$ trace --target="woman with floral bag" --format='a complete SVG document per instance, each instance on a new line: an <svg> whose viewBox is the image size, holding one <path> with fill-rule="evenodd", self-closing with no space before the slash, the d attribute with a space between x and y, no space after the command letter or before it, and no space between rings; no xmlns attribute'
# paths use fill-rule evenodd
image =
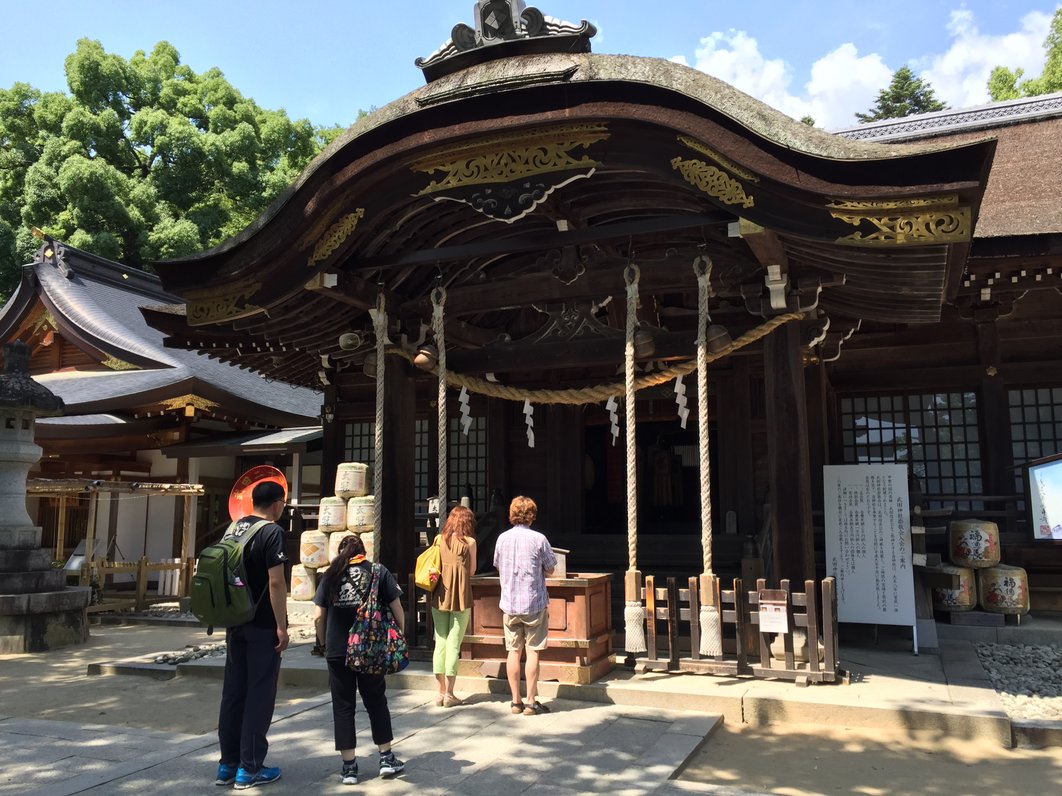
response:
<svg viewBox="0 0 1062 796"><path fill-rule="evenodd" d="M343 538L335 557L321 578L314 599L314 616L318 638L325 638L325 653L332 699L335 744L342 757L342 782L351 786L358 783L355 722L356 698L359 693L369 719L372 737L379 750L379 772L381 776L391 776L401 771L405 765L391 751L393 735L386 693L385 675L355 671L347 666L348 633L359 611L371 597L371 584L376 579L379 605L390 611L398 627L404 626L404 612L401 600L402 592L391 573L385 567L367 562L364 544L358 535Z"/></svg>
<svg viewBox="0 0 1062 796"><path fill-rule="evenodd" d="M475 571L476 553L475 516L469 508L457 505L450 511L438 542L441 564L439 577L431 597L434 640L433 671L438 682L438 694L434 703L439 706L450 707L462 704L461 700L454 695L454 687L461 645L468 625L472 603L471 577Z"/></svg>

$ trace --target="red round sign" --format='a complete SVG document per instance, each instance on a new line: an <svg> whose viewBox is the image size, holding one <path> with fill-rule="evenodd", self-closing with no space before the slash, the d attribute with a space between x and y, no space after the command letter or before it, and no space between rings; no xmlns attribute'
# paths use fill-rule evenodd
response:
<svg viewBox="0 0 1062 796"><path fill-rule="evenodd" d="M252 468L238 478L230 494L228 505L229 514L232 521L236 521L252 513L253 509L252 496L252 491L257 484L263 482L273 482L278 484L283 488L286 499L288 491L288 485L284 474L276 468L268 465L260 465Z"/></svg>

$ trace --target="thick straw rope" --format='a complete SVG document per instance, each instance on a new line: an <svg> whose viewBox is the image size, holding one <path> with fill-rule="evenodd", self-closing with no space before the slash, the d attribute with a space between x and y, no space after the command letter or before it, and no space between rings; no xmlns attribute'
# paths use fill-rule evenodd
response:
<svg viewBox="0 0 1062 796"><path fill-rule="evenodd" d="M444 330L444 310L446 290L440 286L434 289L431 295L433 307L432 321L435 344L438 350L438 364L437 368L438 380L438 486L439 508L438 527L440 531L446 522L448 497L447 486L447 455L448 424L446 395L448 376L446 365L446 354Z"/></svg>
<svg viewBox="0 0 1062 796"><path fill-rule="evenodd" d="M468 391L487 396L522 402L526 400L539 404L560 405L583 405L605 401L610 397L623 397L626 391L626 383L612 383L577 389L551 390L536 390L517 388L454 372L445 372L446 383L454 387L465 387ZM788 313L773 318L748 332L718 351L706 353L706 362L711 363L721 359L765 337L784 324L804 317L803 313ZM695 360L637 377L633 385L636 391L673 381L676 377L690 374L698 367ZM415 354L398 347L388 348L387 353L400 356L412 362ZM438 369L434 368L428 372L438 373Z"/></svg>
<svg viewBox="0 0 1062 796"><path fill-rule="evenodd" d="M708 257L702 255L694 260L693 268L698 282L698 330L696 343L697 353L697 378L701 521L702 527L701 537L703 560L703 573L711 585L713 576L712 565L712 540L713 536L710 479L710 459L709 440L707 327L710 321L709 304L712 263ZM721 642L719 607L702 599L699 612L700 632L699 652L703 655L713 656L722 655Z"/></svg>
<svg viewBox="0 0 1062 796"><path fill-rule="evenodd" d="M637 501L635 381L634 370L634 336L637 328L638 290L639 269L635 264L629 264L624 273L627 290L624 370L625 374L626 452L627 485L627 520L629 572L637 574ZM627 593L625 597L625 648L628 653L646 652L644 624L645 612L639 595Z"/></svg>
<svg viewBox="0 0 1062 796"><path fill-rule="evenodd" d="M372 540L373 560L379 561L381 557L381 537L383 518L382 500L383 480L384 435L385 368L388 322L384 298L382 294L377 298L377 308L372 312L374 328L377 366L376 373L374 456L373 479L373 525Z"/></svg>

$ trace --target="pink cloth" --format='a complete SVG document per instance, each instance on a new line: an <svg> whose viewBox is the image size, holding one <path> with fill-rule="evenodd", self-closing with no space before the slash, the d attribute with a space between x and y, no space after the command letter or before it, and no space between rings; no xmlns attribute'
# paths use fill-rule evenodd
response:
<svg viewBox="0 0 1062 796"><path fill-rule="evenodd" d="M544 573L556 569L557 561L548 541L544 535L525 526L515 526L499 536L495 546L494 565L499 573L501 588L499 606L504 614L530 614L539 612L549 607Z"/></svg>

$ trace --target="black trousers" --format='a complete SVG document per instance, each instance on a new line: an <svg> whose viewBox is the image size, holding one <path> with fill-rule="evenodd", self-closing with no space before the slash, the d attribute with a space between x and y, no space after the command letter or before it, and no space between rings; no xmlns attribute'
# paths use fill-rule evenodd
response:
<svg viewBox="0 0 1062 796"><path fill-rule="evenodd" d="M276 631L248 624L228 629L226 634L227 652L218 728L221 756L221 762L232 764L238 761L240 766L250 772L257 772L263 765L268 749L267 734L273 716L281 658L274 648L277 643Z"/></svg>
<svg viewBox="0 0 1062 796"><path fill-rule="evenodd" d="M372 675L354 672L347 667L343 658L328 658L327 662L329 673L329 682L332 698L335 744L336 750L352 749L356 747L356 731L355 727L356 697L359 692L365 709L368 714L373 742L379 745L391 742L393 738L391 719L386 696L385 675Z"/></svg>

